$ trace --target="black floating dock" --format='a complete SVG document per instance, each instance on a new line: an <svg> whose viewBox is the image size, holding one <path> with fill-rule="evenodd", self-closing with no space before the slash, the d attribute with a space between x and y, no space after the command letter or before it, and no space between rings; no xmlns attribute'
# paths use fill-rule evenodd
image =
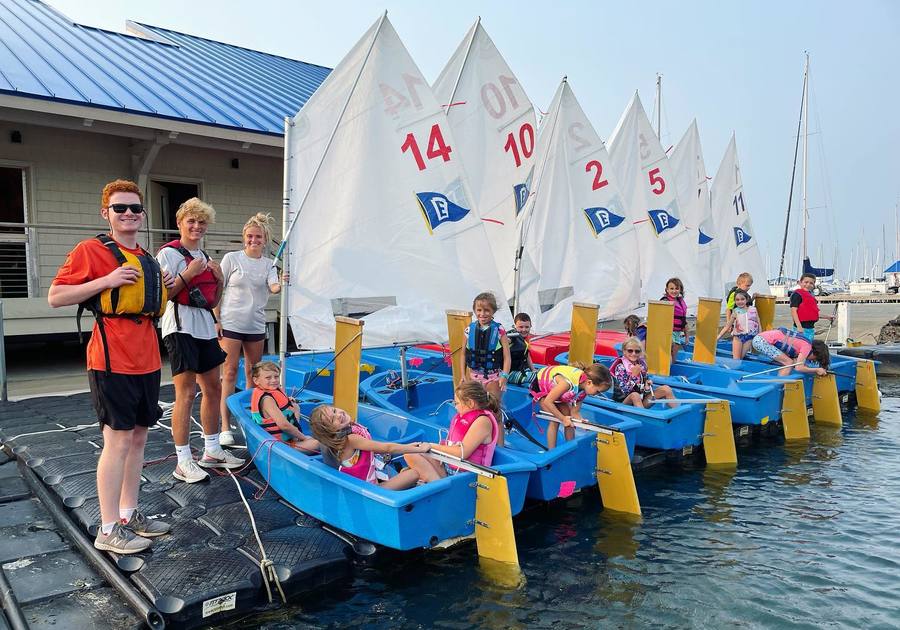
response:
<svg viewBox="0 0 900 630"><path fill-rule="evenodd" d="M144 514L171 522L172 533L155 539L149 552L124 557L95 553L91 546L100 520L95 471L103 440L87 393L69 396L38 398L0 405L0 564L0 592L8 592L2 602L6 617L0 618L0 630L9 627L89 629L100 627L141 628L158 612L169 627L191 627L218 623L228 617L265 609L282 602L277 590L270 582L273 604L269 603L260 549L233 477L212 471L210 481L187 485L174 479L174 444L166 428L153 429L148 437L139 505ZM261 542L288 599L350 574L352 551L347 541L324 529L321 523L286 504L270 489L262 494L266 482L252 465L236 477L254 517ZM172 401L174 392L164 387L160 398ZM235 448L233 454L247 458L246 449ZM199 452L203 444L196 438L191 444ZM193 417L200 417L196 404Z"/></svg>

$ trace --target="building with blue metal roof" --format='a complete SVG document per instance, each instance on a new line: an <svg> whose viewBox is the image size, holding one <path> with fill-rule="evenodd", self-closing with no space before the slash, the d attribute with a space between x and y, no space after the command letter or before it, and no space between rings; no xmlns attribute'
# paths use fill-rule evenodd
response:
<svg viewBox="0 0 900 630"><path fill-rule="evenodd" d="M330 72L328 68L140 23L128 22L123 33L78 24L40 0L0 0L0 297L4 302L7 336L75 331L73 317L48 308L45 296L55 272L74 243L105 228L99 214L100 191L105 183L118 177L135 180L144 189L150 230L144 243L151 248L167 239L164 230L174 229L174 214L181 202L196 194L217 208L217 224L211 229L206 248L219 253L239 247L241 226L254 212L265 211L281 216L283 120L299 110Z"/></svg>

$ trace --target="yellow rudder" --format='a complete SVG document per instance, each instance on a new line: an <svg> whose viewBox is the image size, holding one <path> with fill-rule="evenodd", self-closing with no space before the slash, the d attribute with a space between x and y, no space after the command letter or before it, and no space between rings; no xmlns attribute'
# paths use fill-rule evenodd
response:
<svg viewBox="0 0 900 630"><path fill-rule="evenodd" d="M597 480L604 509L641 516L641 509L629 457L627 444L624 434L618 431L603 432L597 434L596 440L597 450Z"/></svg>
<svg viewBox="0 0 900 630"><path fill-rule="evenodd" d="M694 337L693 361L706 364L714 364L715 360L718 329L720 321L721 303L720 299L701 297L698 304L695 338Z"/></svg>
<svg viewBox="0 0 900 630"><path fill-rule="evenodd" d="M339 316L335 317L336 325L336 331L334 371L334 406L344 410L355 420L358 412L359 384L363 321Z"/></svg>
<svg viewBox="0 0 900 630"><path fill-rule="evenodd" d="M763 295L758 293L754 295L754 304L756 308L760 324L761 331L773 330L773 325L775 313L775 297L771 295Z"/></svg>
<svg viewBox="0 0 900 630"><path fill-rule="evenodd" d="M452 366L452 370L454 389L459 385L460 381L464 378L466 366L465 361L466 330L471 323L472 319L471 313L467 311L459 311L449 310L446 311Z"/></svg>
<svg viewBox="0 0 900 630"><path fill-rule="evenodd" d="M703 441L707 465L736 465L737 457L731 418L730 405L728 401L720 400L706 403L706 412Z"/></svg>
<svg viewBox="0 0 900 630"><path fill-rule="evenodd" d="M856 370L856 384L855 391L857 400L857 404L860 409L873 413L880 413L880 397L878 388L877 377L874 362L866 360L857 361Z"/></svg>
<svg viewBox="0 0 900 630"><path fill-rule="evenodd" d="M587 365L593 363L599 307L594 304L574 303L572 311L569 356L569 365L580 363Z"/></svg>
<svg viewBox="0 0 900 630"><path fill-rule="evenodd" d="M670 373L674 304L668 301L648 301L647 334L645 345L645 354L649 372L657 375L668 376Z"/></svg>
<svg viewBox="0 0 900 630"><path fill-rule="evenodd" d="M840 427L842 423L842 417L836 382L835 374L827 374L823 376L815 376L812 393L813 417L817 423Z"/></svg>
<svg viewBox="0 0 900 630"><path fill-rule="evenodd" d="M518 565L518 558L510 504L507 480L501 475L486 476L478 475L476 479L476 490L475 533L478 556L501 562Z"/></svg>
<svg viewBox="0 0 900 630"><path fill-rule="evenodd" d="M810 433L803 380L785 381L783 385L784 390L782 408L781 412L785 438L787 440L794 440L809 439Z"/></svg>

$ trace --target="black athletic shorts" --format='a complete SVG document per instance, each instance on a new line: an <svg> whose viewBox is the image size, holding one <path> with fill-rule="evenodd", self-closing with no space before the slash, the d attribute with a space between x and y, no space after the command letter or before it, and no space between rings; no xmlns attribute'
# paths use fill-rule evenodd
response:
<svg viewBox="0 0 900 630"><path fill-rule="evenodd" d="M244 333L232 331L223 328L222 333L222 337L237 340L244 342L253 342L264 341L266 338L266 333Z"/></svg>
<svg viewBox="0 0 900 630"><path fill-rule="evenodd" d="M173 376L186 372L192 372L202 374L219 366L225 361L226 354L221 348L216 338L207 340L197 339L186 333L172 333L162 339L168 352Z"/></svg>
<svg viewBox="0 0 900 630"><path fill-rule="evenodd" d="M161 377L160 370L141 375L111 373L95 370L88 370L88 376L92 399L99 422L117 431L133 430L135 426L150 427L161 417L162 411L158 405Z"/></svg>

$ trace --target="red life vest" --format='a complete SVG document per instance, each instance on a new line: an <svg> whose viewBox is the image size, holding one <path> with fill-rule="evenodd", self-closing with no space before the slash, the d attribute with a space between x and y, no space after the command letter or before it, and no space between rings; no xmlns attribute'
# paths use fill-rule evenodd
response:
<svg viewBox="0 0 900 630"><path fill-rule="evenodd" d="M673 332L681 332L686 330L687 324L687 308L684 299L680 296L672 298L667 294L665 294L659 299L673 302L674 306L673 321Z"/></svg>
<svg viewBox="0 0 900 630"><path fill-rule="evenodd" d="M284 441L291 439L290 436L284 434L273 419L265 417L260 408L263 396L271 396L280 410L288 421L296 425L297 422L291 409L291 401L281 389L270 390L266 390L256 387L252 393L250 409L252 418L266 431L275 438Z"/></svg>
<svg viewBox="0 0 900 630"><path fill-rule="evenodd" d="M794 289L794 293L800 295L802 302L797 308L797 313L798 317L801 322L815 322L819 320L819 308L818 303L814 296L803 288Z"/></svg>
<svg viewBox="0 0 900 630"><path fill-rule="evenodd" d="M185 288L172 299L174 303L210 310L214 304L218 288L218 282L212 271L207 267L204 271L190 280ZM183 255L187 266L195 259L182 244L179 238L162 245L161 250L170 246ZM209 257L204 251L204 255L209 262Z"/></svg>

